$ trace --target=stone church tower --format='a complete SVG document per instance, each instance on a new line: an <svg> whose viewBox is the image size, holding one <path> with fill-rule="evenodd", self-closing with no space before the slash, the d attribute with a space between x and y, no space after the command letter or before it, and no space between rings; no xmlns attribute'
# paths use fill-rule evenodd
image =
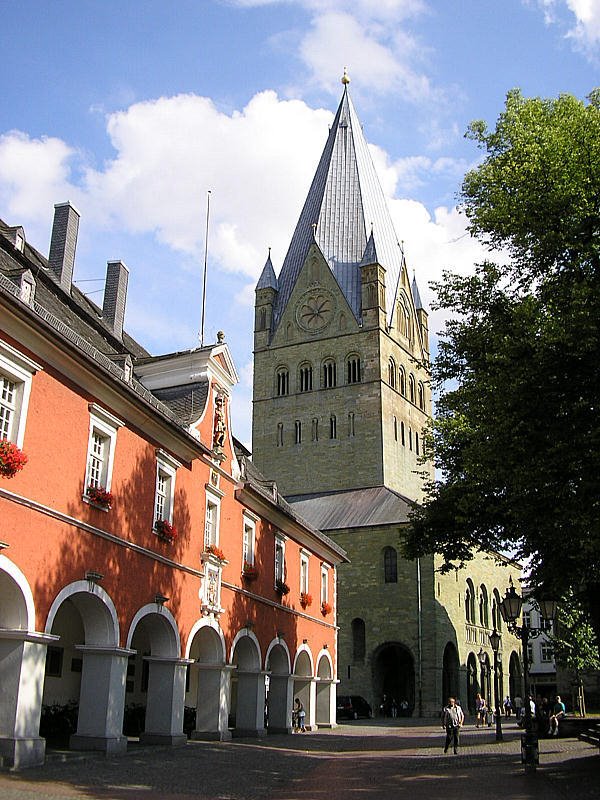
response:
<svg viewBox="0 0 600 800"><path fill-rule="evenodd" d="M442 706L442 694L468 692L477 678L478 662L469 687L462 598L465 582L463 576L457 593L455 577L435 575L435 557L417 563L405 561L400 554L401 534L411 502L421 499L423 479L433 471L421 463L424 430L432 411L428 377L429 343L428 322L415 279L410 280L402 246L398 238L351 98L346 74L342 98L278 278L269 256L256 287L254 347L253 461L278 487L299 514L346 549L352 563L341 566L338 573L339 693L361 694L378 708L384 695L408 702L411 713L432 713ZM449 586L448 606L456 606L456 625L442 602L444 587Z"/></svg>

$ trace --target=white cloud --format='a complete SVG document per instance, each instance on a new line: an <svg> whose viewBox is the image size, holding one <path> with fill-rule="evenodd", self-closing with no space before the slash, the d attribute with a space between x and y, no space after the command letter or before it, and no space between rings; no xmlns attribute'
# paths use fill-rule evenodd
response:
<svg viewBox="0 0 600 800"><path fill-rule="evenodd" d="M598 48L600 44L600 0L537 0L538 7L542 10L546 24L555 24L567 29L566 37L572 40L576 49L580 50L593 60L598 61ZM532 0L523 0L527 5ZM573 26L573 16L575 19Z"/></svg>

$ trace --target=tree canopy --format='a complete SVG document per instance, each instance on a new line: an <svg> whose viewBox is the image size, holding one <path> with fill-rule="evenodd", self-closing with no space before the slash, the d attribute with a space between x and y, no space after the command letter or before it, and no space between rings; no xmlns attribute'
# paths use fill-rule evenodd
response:
<svg viewBox="0 0 600 800"><path fill-rule="evenodd" d="M516 89L508 94L505 108L492 132L481 122L471 123L468 134L486 154L481 164L465 176L460 197L472 234L503 255L502 260L480 264L469 277L448 273L435 286L438 307L449 313L432 369L432 382L439 396L435 417L426 439L428 456L432 454L440 477L427 483L425 501L414 508L405 548L410 557L434 551L443 554L448 569L466 562L475 550L509 551L530 564L532 585L541 595L561 597L571 589L590 612L600 642L600 99L597 89L585 103L567 94L551 100L526 99Z"/></svg>

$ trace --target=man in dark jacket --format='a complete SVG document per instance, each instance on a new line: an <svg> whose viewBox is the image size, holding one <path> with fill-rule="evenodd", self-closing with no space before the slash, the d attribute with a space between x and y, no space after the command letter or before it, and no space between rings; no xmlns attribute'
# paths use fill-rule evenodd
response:
<svg viewBox="0 0 600 800"><path fill-rule="evenodd" d="M448 698L448 704L444 709L442 719L442 724L446 731L446 737L444 749L444 753L447 753L449 747L451 742L453 743L453 749L455 754L457 753L459 740L459 733L464 721L464 715L460 706L458 706L454 697Z"/></svg>

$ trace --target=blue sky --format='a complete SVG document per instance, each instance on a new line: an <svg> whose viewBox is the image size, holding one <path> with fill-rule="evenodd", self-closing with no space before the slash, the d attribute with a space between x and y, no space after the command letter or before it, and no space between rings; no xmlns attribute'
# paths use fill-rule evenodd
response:
<svg viewBox="0 0 600 800"><path fill-rule="evenodd" d="M253 289L271 246L275 270L280 267L342 91L340 79L345 66L351 78L350 90L388 198L399 238L404 240L410 269L414 269L426 304L433 300L428 285L445 267L467 272L484 251L465 234L465 221L454 205L463 174L480 156L463 134L471 120L481 117L493 126L509 89L519 86L525 94L550 97L566 91L583 99L600 81L600 0L353 0L170 0L0 0L3 101L0 107L0 217L10 224L23 224L29 242L47 254L54 203L70 199L82 214L74 280L100 305L107 259L122 258L130 269L126 329L154 354L190 348L199 341L207 191L212 193L205 342L215 341L217 330L224 330L241 378L233 401L234 433L250 444ZM433 313L430 324L434 333L443 322Z"/></svg>

